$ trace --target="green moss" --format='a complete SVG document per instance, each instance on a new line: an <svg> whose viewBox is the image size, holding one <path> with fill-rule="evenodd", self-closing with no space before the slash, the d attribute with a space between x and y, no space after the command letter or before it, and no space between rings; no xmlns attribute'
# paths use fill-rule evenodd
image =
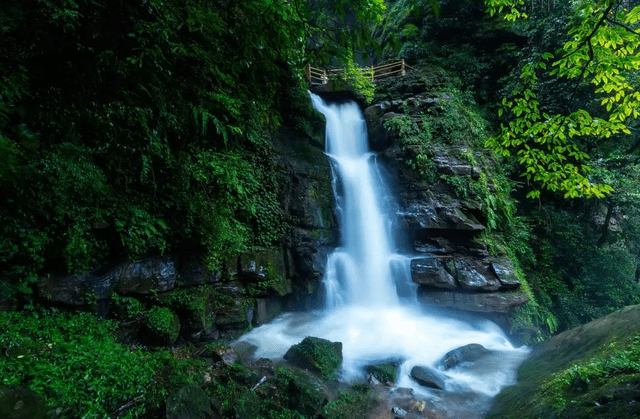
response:
<svg viewBox="0 0 640 419"><path fill-rule="evenodd" d="M118 294L113 293L111 296L112 309L115 316L120 319L126 319L135 318L141 316L144 312L145 308L143 304L138 300L136 298L119 296Z"/></svg>
<svg viewBox="0 0 640 419"><path fill-rule="evenodd" d="M325 339L314 337L306 337L301 343L292 346L285 355L285 359L304 368L308 368L319 373L326 379L336 373L341 366L342 362L342 344L339 342L331 342Z"/></svg>
<svg viewBox="0 0 640 419"><path fill-rule="evenodd" d="M396 379L397 371L397 366L391 363L384 363L380 364L370 365L366 367L366 371L371 374L375 376L378 380L384 383L388 382L395 383Z"/></svg>
<svg viewBox="0 0 640 419"><path fill-rule="evenodd" d="M322 408L326 403L327 399L323 389L322 383L315 377L305 371L293 368L277 368L275 376L275 382L279 392L284 396L284 400L288 408L293 409L306 417L314 417L321 412Z"/></svg>
<svg viewBox="0 0 640 419"><path fill-rule="evenodd" d="M563 409L567 404L567 397L577 393L583 393L586 387L594 383L606 381L617 374L636 373L640 368L640 334L633 339L629 346L624 349L617 349L614 342L602 353L586 361L575 363L554 375L551 379L540 385L540 394L544 397L546 402L555 409Z"/></svg>
<svg viewBox="0 0 640 419"><path fill-rule="evenodd" d="M154 334L164 343L172 344L177 339L180 329L180 324L177 315L168 308L164 307L154 306L148 311L146 321L147 319L147 326L152 333Z"/></svg>
<svg viewBox="0 0 640 419"><path fill-rule="evenodd" d="M355 419L366 419L370 417L369 413L377 403L377 397L370 387L362 384L355 384L349 391L343 392L334 400L325 406L324 411L324 417L327 419L340 419L344 418Z"/></svg>

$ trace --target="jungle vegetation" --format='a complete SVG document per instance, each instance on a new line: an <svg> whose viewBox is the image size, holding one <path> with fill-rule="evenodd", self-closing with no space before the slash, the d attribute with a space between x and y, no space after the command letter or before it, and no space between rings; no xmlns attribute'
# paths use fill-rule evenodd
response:
<svg viewBox="0 0 640 419"><path fill-rule="evenodd" d="M137 0L122 2L75 0L24 0L4 5L0 14L0 300L19 293L28 295L37 276L47 273L76 273L100 263L173 252L196 252L212 270L241 251L278 245L288 230L277 196L279 176L271 148L271 135L280 126L304 127L312 117L303 76L306 63L353 66L364 57L378 60L404 58L413 66L428 64L447 73L452 90L471 99L491 134L482 140L504 170L505 193L499 197L503 218L495 221L495 231L503 236L493 244L514 254L539 306L529 319L550 333L575 326L628 304L640 303L640 141L639 130L640 8L638 0L399 0L384 2L380 0L250 0ZM114 326L89 317L38 311L2 314L2 353L24 346L29 363L24 370L11 370L9 386L51 367L38 361L57 357L52 347L60 347L87 369L111 370L114 361L130 363L135 376L121 392L149 392L149 402L157 407L172 388L197 379L190 374L204 366L181 363L180 355L159 352L154 356L133 348L126 352L110 335ZM92 384L105 400L67 392L64 375L55 370L53 387L41 388L43 394L62 400L69 415L88 408L102 416L120 408L108 378ZM176 373L176 383L157 382L148 366ZM98 333L69 343L61 335L91 327ZM95 344L107 356L101 365L92 365ZM130 416L142 415L146 407L136 405ZM96 401L90 406L78 406L80 397ZM215 391L222 394L228 389L222 384ZM240 366L229 371L241 376Z"/></svg>

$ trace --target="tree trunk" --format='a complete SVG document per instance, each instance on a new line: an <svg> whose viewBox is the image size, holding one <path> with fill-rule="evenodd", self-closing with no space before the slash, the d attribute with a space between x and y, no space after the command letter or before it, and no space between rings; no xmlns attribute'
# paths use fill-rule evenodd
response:
<svg viewBox="0 0 640 419"><path fill-rule="evenodd" d="M604 223L601 228L601 234L599 240L598 238L597 247L602 247L606 241L609 235L609 228L610 222L615 205L614 201L610 198L608 202L607 212Z"/></svg>

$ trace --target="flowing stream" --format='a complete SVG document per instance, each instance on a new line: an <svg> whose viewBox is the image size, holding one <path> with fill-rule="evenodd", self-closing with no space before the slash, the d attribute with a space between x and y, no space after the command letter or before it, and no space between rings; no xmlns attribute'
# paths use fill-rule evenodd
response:
<svg viewBox="0 0 640 419"><path fill-rule="evenodd" d="M515 370L527 353L527 348L514 348L497 325L485 320L467 322L429 312L418 306L414 298L399 297L398 289L411 286L408 255L397 254L392 232L393 216L385 199L390 194L376 163L375 155L369 152L365 121L356 103L327 104L317 95L311 94L314 107L326 117L326 153L331 160L334 176L334 189L341 232L341 245L328 258L322 287L326 296L325 309L317 312L283 314L272 321L251 331L240 339L258 346L255 356L274 359L281 358L291 345L298 343L308 335L342 342L344 359L340 377L347 382L365 379L363 369L366 365L392 359L401 362L396 386L413 388L417 394L434 397L434 393L418 385L408 374L416 364L436 368L444 355L449 351L471 343L478 343L495 353L481 363L448 370L445 390L465 390L493 397L502 387L515 383Z"/></svg>

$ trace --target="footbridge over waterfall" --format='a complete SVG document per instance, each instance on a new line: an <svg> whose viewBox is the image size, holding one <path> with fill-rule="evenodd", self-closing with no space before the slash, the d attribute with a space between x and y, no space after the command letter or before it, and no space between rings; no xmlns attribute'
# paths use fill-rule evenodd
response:
<svg viewBox="0 0 640 419"><path fill-rule="evenodd" d="M313 67L309 64L306 68L306 77L312 90L335 90L336 82L348 83L348 80L345 80L341 77L346 73L346 69L324 69ZM370 79L374 83L380 80L388 78L405 76L410 66L406 65L405 59L376 66L358 68L357 70L365 77Z"/></svg>

